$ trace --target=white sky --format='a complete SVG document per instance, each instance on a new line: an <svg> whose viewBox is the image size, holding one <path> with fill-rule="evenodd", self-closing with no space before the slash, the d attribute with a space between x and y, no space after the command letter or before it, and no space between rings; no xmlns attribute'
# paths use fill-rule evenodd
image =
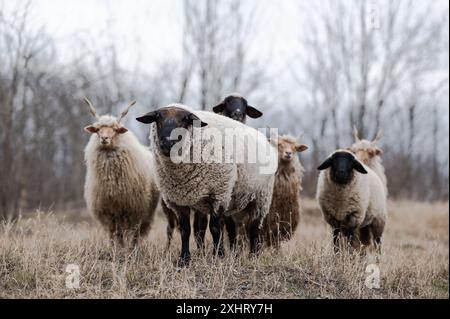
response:
<svg viewBox="0 0 450 319"><path fill-rule="evenodd" d="M142 61L142 66L150 72L155 69L151 68L168 57L177 59L180 55L182 20L182 0L135 0L131 1L119 0L82 0L72 1L50 0L33 0L32 4L33 10L33 20L36 25L44 25L47 32L51 34L58 42L59 49L68 54L75 48L73 41L80 37L94 36L108 30L120 49L119 54L119 59L125 66L135 61L139 54ZM297 53L298 17L299 8L296 0L285 0L277 1L265 0L258 0L255 40L257 44L253 49L252 54L258 54L264 57L270 56L273 71L277 72L286 67L286 62ZM140 41L139 47L136 47L136 40Z"/></svg>

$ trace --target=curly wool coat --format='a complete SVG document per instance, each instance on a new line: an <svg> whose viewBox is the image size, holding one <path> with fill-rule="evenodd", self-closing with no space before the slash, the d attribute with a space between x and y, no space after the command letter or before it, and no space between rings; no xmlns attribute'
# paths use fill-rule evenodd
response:
<svg viewBox="0 0 450 319"><path fill-rule="evenodd" d="M300 221L301 209L300 194L301 188L301 180L304 170L297 156L289 163L279 163L278 169L275 178L273 195L271 207L269 213L265 219L264 226L265 241L269 246L273 245L278 246L280 240L289 240L296 230Z"/></svg>
<svg viewBox="0 0 450 319"><path fill-rule="evenodd" d="M191 207L202 214L217 213L221 210L227 214L241 211L253 202L256 206L251 218L255 220L263 220L269 210L272 196L277 157L263 134L243 124L225 117L209 112L194 110L184 105L175 104L170 105L188 110L198 116L208 126L201 129L203 137L218 133L223 137L230 134L229 129L236 129L240 132L235 137L242 145L261 146L270 151L270 165L274 166L273 172L261 173L262 163L237 162L238 156L244 156L248 148L234 148L232 140L219 138L215 139L202 138L201 143L201 152L221 147L222 154L229 154L231 160L227 162L215 163L208 162L204 157L200 162L188 163L174 163L171 158L163 155L158 147L154 147L156 167L156 180L164 200L170 208L172 203L179 206ZM156 125L152 123L150 138L153 145L158 145L156 129ZM249 144L244 144L246 139Z"/></svg>
<svg viewBox="0 0 450 319"><path fill-rule="evenodd" d="M87 172L84 190L84 194L88 209L100 222L110 234L111 238L117 240L120 244L124 244L124 240L130 235L135 242L138 237L145 236L149 231L159 199L159 192L154 179L153 170L154 163L153 155L147 148L140 144L136 137L130 131L116 136L114 148L109 149L101 148L99 139L96 133L92 135L85 149L85 162L87 166ZM100 121L106 121L107 117L102 117ZM110 120L115 120L111 116Z"/></svg>
<svg viewBox="0 0 450 319"><path fill-rule="evenodd" d="M363 165L368 174L364 174L355 173L350 183L343 185L337 184L332 181L330 169L321 171L319 175L316 197L324 217L328 224L335 229L340 229L344 234L356 230L357 235L361 229L371 228L374 238L380 238L383 232L387 217L386 192L383 183L376 173L367 166ZM363 244L368 245L371 240L368 238L361 238Z"/></svg>

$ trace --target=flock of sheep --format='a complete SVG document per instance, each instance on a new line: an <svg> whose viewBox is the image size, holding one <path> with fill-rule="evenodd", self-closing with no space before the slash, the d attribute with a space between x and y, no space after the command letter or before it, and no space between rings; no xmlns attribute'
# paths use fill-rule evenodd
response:
<svg viewBox="0 0 450 319"><path fill-rule="evenodd" d="M245 98L238 94L231 94L210 112L194 110L185 105L175 104L160 108L136 119L142 123L151 124L150 133L151 148L142 145L133 134L120 123L134 103L130 104L117 118L110 115L99 116L91 102L85 99L96 122L84 128L91 136L85 150L85 160L87 167L85 198L89 210L109 232L111 240L121 246L135 245L148 233L159 201L167 220L167 242L169 247L174 228L178 227L182 241L180 265L187 265L190 260L191 211L194 212L194 236L198 248L203 249L208 222L213 241L214 255L224 256L224 233L228 235L230 249L234 249L241 239L249 241L251 253L256 254L264 245L278 247L281 241L290 240L298 225L301 211L300 195L302 178L304 170L296 153L307 151L307 146L299 143L297 139L288 135L268 137L245 124L247 116L253 118L262 117L262 113L248 104ZM382 152L378 147L380 134L372 141L360 139L355 128L355 143L348 148L336 150L318 167L320 171L317 189L317 199L325 219L332 228L335 250L346 249L364 251L368 246L379 249L387 215L386 203L387 197L386 179L380 157ZM194 129L202 130L213 129L225 135L228 129L239 130L237 138L247 146L246 150L264 148L269 150L268 156L277 163L276 170L262 173L260 164L248 161L227 161L215 163L203 161L179 162L170 157L175 146L182 141L181 137L173 138L173 130L182 129L192 133ZM212 141L201 140L200 151L210 149ZM233 149L230 158L238 158L243 150ZM189 155L198 152L190 143ZM194 139L188 133L183 139Z"/></svg>

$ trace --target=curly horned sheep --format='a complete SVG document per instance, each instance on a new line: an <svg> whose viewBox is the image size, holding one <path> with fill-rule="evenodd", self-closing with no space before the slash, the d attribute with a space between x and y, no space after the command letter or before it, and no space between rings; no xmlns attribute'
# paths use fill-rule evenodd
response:
<svg viewBox="0 0 450 319"><path fill-rule="evenodd" d="M373 170L361 163L349 150L338 150L333 153L318 167L320 171L316 196L321 210L326 221L333 228L333 240L336 252L340 247L340 236L345 235L352 249L358 248L361 243L366 247L372 245L372 237L376 248L380 249L382 236L387 218L386 199L386 193L383 183Z"/></svg>
<svg viewBox="0 0 450 319"><path fill-rule="evenodd" d="M278 168L275 177L273 196L270 210L264 222L264 235L267 245L278 247L281 240L289 240L296 229L299 223L301 208L300 202L301 180L304 170L296 153L305 151L308 147L302 144L298 144L297 139L288 135L284 135L270 141L278 148Z"/></svg>
<svg viewBox="0 0 450 319"><path fill-rule="evenodd" d="M94 124L86 126L84 130L92 135L85 149L85 162L87 166L87 171L84 191L84 195L88 209L109 233L111 240L116 241L121 247L130 242L134 245L138 243L139 239L146 235L150 228L159 198L159 193L153 175L153 155L147 148L140 144L134 134L124 127L121 123L122 119L136 102L131 103L121 114L118 118L110 115L98 116L91 102L85 99L90 108L91 113L97 120Z"/></svg>
<svg viewBox="0 0 450 319"><path fill-rule="evenodd" d="M355 141L348 149L356 155L358 159L374 171L379 177L387 190L387 181L382 162L381 156L384 152L377 146L382 136L382 131L379 131L375 137L372 141L360 138L356 126L354 126L353 133Z"/></svg>
<svg viewBox="0 0 450 319"><path fill-rule="evenodd" d="M272 197L274 179L277 163L276 154L262 133L239 122L210 112L196 111L184 105L173 104L148 113L136 120L148 124L152 123L150 138L155 149L156 179L164 201L170 209L176 213L181 232L182 246L180 264L185 266L190 260L189 244L190 230L190 209L210 216L210 229L214 244L214 253L220 256L224 255L223 237L224 216L245 210L250 215L250 245L252 254L258 252L260 247L259 236L263 221L269 210ZM254 148L258 154L265 154L264 158L252 162L249 158ZM180 149L182 154L179 159Z"/></svg>

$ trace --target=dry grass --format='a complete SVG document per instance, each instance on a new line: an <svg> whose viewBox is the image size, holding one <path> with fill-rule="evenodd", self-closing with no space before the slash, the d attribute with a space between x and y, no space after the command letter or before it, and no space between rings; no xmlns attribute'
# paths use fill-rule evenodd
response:
<svg viewBox="0 0 450 319"><path fill-rule="evenodd" d="M83 212L70 212L64 219L58 215L37 213L22 219L15 225L4 225L0 229L0 297L5 298L247 298L449 298L449 216L448 203L431 204L406 202L391 202L389 223L384 240L384 250L379 266L381 274L381 289L368 289L365 285L367 259L353 256L335 256L332 251L329 229L323 221L313 201L306 201L300 227L295 238L283 246L280 252L266 250L256 259L249 258L247 249L238 256L229 254L221 261L210 255L211 245L209 236L206 256L202 256L193 248L193 258L190 267L181 269L175 266L179 249L178 235L169 252L165 247L165 220L159 216L156 220L150 236L138 250L125 254L113 251L109 246L105 233ZM80 289L69 289L65 288L66 268L67 264L78 264L81 270Z"/></svg>

